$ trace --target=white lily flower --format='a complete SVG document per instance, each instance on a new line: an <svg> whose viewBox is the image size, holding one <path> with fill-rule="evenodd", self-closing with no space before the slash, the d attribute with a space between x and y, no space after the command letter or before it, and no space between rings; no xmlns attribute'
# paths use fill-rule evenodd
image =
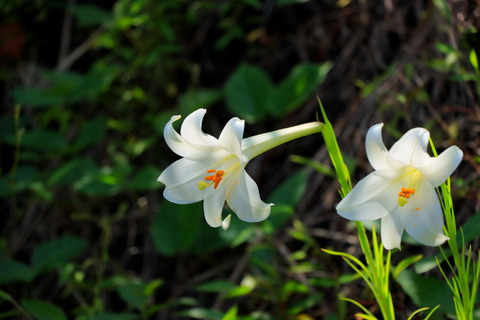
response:
<svg viewBox="0 0 480 320"><path fill-rule="evenodd" d="M165 184L164 197L173 203L182 204L194 203L203 200L204 213L207 222L210 226L228 228L230 221L230 215L222 221L222 211L225 201L241 220L249 222L263 221L269 216L271 204L264 203L260 197L258 186L244 169L248 162L256 156L274 147L297 138L321 131L324 123L314 122L263 134L243 139L244 121L234 117L225 126L218 139L203 132L201 126L206 109L198 109L186 117L178 134L172 125L180 116L173 116L164 129L164 137L171 150L183 158L176 161L164 170L157 180Z"/></svg>
<svg viewBox="0 0 480 320"><path fill-rule="evenodd" d="M366 137L366 149L368 160L376 171L363 178L343 200L338 204L337 209L338 214L350 220L361 221L375 220L381 218L381 237L384 247L388 250L395 248L400 248L401 237L404 230L417 241L428 246L437 246L449 239L443 234L443 212L435 188L440 186L453 172L459 164L463 156L463 152L456 146L451 146L437 157L430 157L427 151L429 140L429 132L423 128L412 129L405 133L388 151L383 143L381 130L384 124L377 124L370 128Z"/></svg>

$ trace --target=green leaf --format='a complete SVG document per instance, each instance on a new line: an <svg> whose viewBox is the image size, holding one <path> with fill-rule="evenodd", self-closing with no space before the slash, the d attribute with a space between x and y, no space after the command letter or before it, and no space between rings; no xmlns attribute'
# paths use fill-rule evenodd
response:
<svg viewBox="0 0 480 320"><path fill-rule="evenodd" d="M78 157L64 163L50 173L47 183L48 186L59 185L61 186L66 185L71 185L78 181L80 181L84 176L88 176L93 174L97 174L99 169L90 159L82 157Z"/></svg>
<svg viewBox="0 0 480 320"><path fill-rule="evenodd" d="M281 204L293 206L297 205L301 199L306 189L306 184L308 176L306 170L301 170L294 174L289 177L278 186L268 198L267 202L271 202L275 204Z"/></svg>
<svg viewBox="0 0 480 320"><path fill-rule="evenodd" d="M310 98L312 97L326 77L327 73L331 68L332 63L314 64L306 63L295 66L288 76L281 81L279 85L275 88L274 93L270 97L271 101L269 105L271 109L272 114L278 117L282 117L301 106Z"/></svg>
<svg viewBox="0 0 480 320"><path fill-rule="evenodd" d="M6 292L2 290L0 290L0 300L1 298L0 302L2 300L10 301L10 302L14 301L10 294L9 294Z"/></svg>
<svg viewBox="0 0 480 320"><path fill-rule="evenodd" d="M428 307L433 308L440 304L439 311L449 314L455 314L455 310L452 293L446 283L436 278L421 276L409 270L405 270L396 277L396 280L405 292L418 307Z"/></svg>
<svg viewBox="0 0 480 320"><path fill-rule="evenodd" d="M184 311L178 313L179 316L189 317L193 319L200 319L217 320L221 320L223 317L223 313L215 310L212 310L200 308L193 308L188 310Z"/></svg>
<svg viewBox="0 0 480 320"><path fill-rule="evenodd" d="M22 300L22 304L24 308L38 320L67 320L65 313L58 307L50 303L45 302L40 300Z"/></svg>
<svg viewBox="0 0 480 320"><path fill-rule="evenodd" d="M306 189L307 175L306 170L301 170L291 176L278 186L266 201L274 204L271 209L271 215L262 224L262 228L265 232L270 234L276 230L277 230L286 224L292 216L294 212L294 208L298 203L302 197Z"/></svg>
<svg viewBox="0 0 480 320"><path fill-rule="evenodd" d="M108 21L112 19L112 16L110 12L103 9L97 6L91 5L82 5L78 4L71 10L77 22L80 27L86 27L99 25Z"/></svg>
<svg viewBox="0 0 480 320"><path fill-rule="evenodd" d="M318 305L319 301L323 298L323 294L310 294L305 297L294 303L289 307L287 313L290 315L294 315L298 314L307 309L315 305Z"/></svg>
<svg viewBox="0 0 480 320"><path fill-rule="evenodd" d="M159 169L153 166L146 166L139 170L132 179L131 183L129 185L132 189L141 191L145 191L157 189L163 186L161 183L157 181L157 179L161 173Z"/></svg>
<svg viewBox="0 0 480 320"><path fill-rule="evenodd" d="M14 88L12 91L13 100L18 104L25 105L33 107L48 107L54 105L62 104L64 101L64 97L57 94L41 88L37 87L21 87L19 88Z"/></svg>
<svg viewBox="0 0 480 320"><path fill-rule="evenodd" d="M62 149L66 146L66 142L64 136L55 131L47 130L36 130L34 131L25 131L22 137L21 144L22 147L28 148L34 151L47 152L56 151ZM15 145L15 139L14 135L10 135L6 137L5 136L5 140L12 145Z"/></svg>
<svg viewBox="0 0 480 320"><path fill-rule="evenodd" d="M32 266L37 272L52 269L60 266L79 255L86 249L87 245L86 241L80 238L73 236L62 236L62 237L42 243L34 250L32 258Z"/></svg>
<svg viewBox="0 0 480 320"><path fill-rule="evenodd" d="M225 96L227 105L232 113L249 122L254 122L260 120L265 116L266 112L269 108L271 94L273 90L273 85L268 75L262 70L254 66L246 64L242 64L234 72L227 81L225 88Z"/></svg>
<svg viewBox="0 0 480 320"><path fill-rule="evenodd" d="M469 60L472 66L477 73L480 72L479 61L478 62L478 57L475 50L471 50L469 56Z"/></svg>
<svg viewBox="0 0 480 320"><path fill-rule="evenodd" d="M39 171L35 168L31 166L25 165L21 165L23 166L20 166L16 169L13 177L13 181L14 185L13 186L15 191L21 191L27 189L30 185L36 181L38 181L40 175Z"/></svg>
<svg viewBox="0 0 480 320"><path fill-rule="evenodd" d="M208 89L194 89L186 92L179 97L178 104L182 114L190 114L195 110L199 108L207 108L219 100L222 96L222 92L218 90Z"/></svg>
<svg viewBox="0 0 480 320"><path fill-rule="evenodd" d="M137 314L127 313L99 313L89 317L85 316L77 318L77 320L138 320L138 316Z"/></svg>
<svg viewBox="0 0 480 320"><path fill-rule="evenodd" d="M104 116L100 115L97 116L86 124L79 133L78 137L74 144L77 149L82 149L102 140L105 134L106 120Z"/></svg>
<svg viewBox="0 0 480 320"><path fill-rule="evenodd" d="M215 293L224 292L228 292L237 288L237 285L232 282L228 280L215 280L210 282L204 283L200 285L195 288L199 291L206 292L217 292Z"/></svg>
<svg viewBox="0 0 480 320"><path fill-rule="evenodd" d="M222 320L237 320L238 318L237 316L238 308L235 304L235 306L232 306L223 317Z"/></svg>
<svg viewBox="0 0 480 320"><path fill-rule="evenodd" d="M4 142L6 137L15 137L17 129L16 130L15 119L12 117L4 117L0 118L0 142Z"/></svg>
<svg viewBox="0 0 480 320"><path fill-rule="evenodd" d="M123 301L137 308L137 309L141 309L148 301L149 297L146 293L146 284L138 279L125 279L118 288L118 292Z"/></svg>
<svg viewBox="0 0 480 320"><path fill-rule="evenodd" d="M100 168L91 171L74 184L74 190L93 197L99 197L113 195L121 191L127 181L127 176L130 172L131 168L129 164L125 166L117 166L113 168L108 167Z"/></svg>
<svg viewBox="0 0 480 320"><path fill-rule="evenodd" d="M196 235L199 230L200 223L205 223L203 220L203 214L202 203L198 203L186 205L176 205L165 200L161 203L160 210L155 216L152 228L152 234L155 247L160 253L169 256L174 255L178 253L187 251L193 244L197 240Z"/></svg>
<svg viewBox="0 0 480 320"><path fill-rule="evenodd" d="M83 99L88 99L93 100L100 94L110 88L111 83L115 80L121 71L122 67L118 65L108 65L97 63L89 69L87 73L83 78L81 82L79 82L72 94L71 100L77 101Z"/></svg>
<svg viewBox="0 0 480 320"><path fill-rule="evenodd" d="M34 270L27 265L21 262L13 260L8 260L0 257L0 284L6 284L13 283L19 281L28 282L32 280L35 276Z"/></svg>

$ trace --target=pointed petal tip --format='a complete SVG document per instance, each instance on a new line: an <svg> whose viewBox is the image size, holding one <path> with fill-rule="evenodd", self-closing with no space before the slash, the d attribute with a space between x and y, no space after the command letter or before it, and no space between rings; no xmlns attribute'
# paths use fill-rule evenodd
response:
<svg viewBox="0 0 480 320"><path fill-rule="evenodd" d="M385 244L383 244L384 248L389 251L391 251L395 249L399 249L397 250L401 251L401 247L400 245L396 246L389 246Z"/></svg>
<svg viewBox="0 0 480 320"><path fill-rule="evenodd" d="M231 214L230 214L222 221L221 226L223 230L227 230L229 228L231 220Z"/></svg>

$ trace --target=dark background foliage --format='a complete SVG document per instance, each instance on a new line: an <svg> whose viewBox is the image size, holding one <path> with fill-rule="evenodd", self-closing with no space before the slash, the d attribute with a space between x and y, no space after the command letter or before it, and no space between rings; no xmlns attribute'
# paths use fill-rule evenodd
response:
<svg viewBox="0 0 480 320"><path fill-rule="evenodd" d="M464 160L454 175L453 190L457 218L473 248L478 248L480 146L480 72L477 58L480 53L480 10L478 1L265 0L220 1L152 0L5 0L0 2L0 222L0 305L2 318L27 319L350 319L357 309L337 299L344 296L359 300L375 313L376 302L341 260L321 252L324 247L359 255L359 246L353 227L334 212L339 199L338 188L321 135L314 135L283 145L253 160L246 169L257 182L263 199L276 203L270 218L261 224L246 224L234 218L228 232L207 227L199 204L184 206L167 203L162 196L162 185L155 181L162 170L177 158L163 142L163 127L173 114L185 115L200 107L208 108L203 130L216 136L228 119L236 115L247 120L246 136L316 120L319 110L317 97L321 99L356 182L371 170L364 152L365 131L373 124L383 122L387 146L413 126L427 127L439 152L454 143L464 151ZM452 301L438 271L419 272L424 265L420 264L391 284L399 318L406 318L417 307L443 305L435 314L440 319L452 311ZM401 252L394 254L394 263L420 253L431 259L439 249L420 247L407 238ZM442 293L437 295L422 294L426 290Z"/></svg>

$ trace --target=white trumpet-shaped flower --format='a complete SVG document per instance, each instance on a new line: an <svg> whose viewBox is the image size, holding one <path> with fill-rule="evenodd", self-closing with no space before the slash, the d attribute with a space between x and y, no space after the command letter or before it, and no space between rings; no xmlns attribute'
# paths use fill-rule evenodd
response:
<svg viewBox="0 0 480 320"><path fill-rule="evenodd" d="M230 215L222 221L222 211L225 201L241 220L249 222L256 222L264 220L269 216L271 204L266 203L261 200L258 187L254 180L250 177L244 169L248 162L256 156L276 146L297 138L321 131L324 125L318 121L258 135L243 139L244 121L235 117L230 120L223 129L218 139L203 132L201 126L206 109L198 109L186 117L178 134L172 125L180 116L173 116L164 128L164 137L170 149L183 158L174 162L161 173L158 180L165 185L164 197L173 203L182 204L194 203L203 200L204 213L207 222L210 226L228 228L230 221Z"/></svg>
<svg viewBox="0 0 480 320"><path fill-rule="evenodd" d="M456 146L451 146L437 157L430 157L427 151L429 140L429 132L423 128L412 129L405 133L388 151L383 143L381 131L383 124L377 124L370 128L366 137L366 150L368 159L375 171L363 178L343 200L338 204L337 209L338 214L350 220L363 221L381 219L381 237L384 247L389 250L396 248L400 249L401 237L404 230L414 239L427 246L437 246L449 239L443 234L443 212L435 188L440 186L453 172L459 164L463 156L463 152Z"/></svg>

